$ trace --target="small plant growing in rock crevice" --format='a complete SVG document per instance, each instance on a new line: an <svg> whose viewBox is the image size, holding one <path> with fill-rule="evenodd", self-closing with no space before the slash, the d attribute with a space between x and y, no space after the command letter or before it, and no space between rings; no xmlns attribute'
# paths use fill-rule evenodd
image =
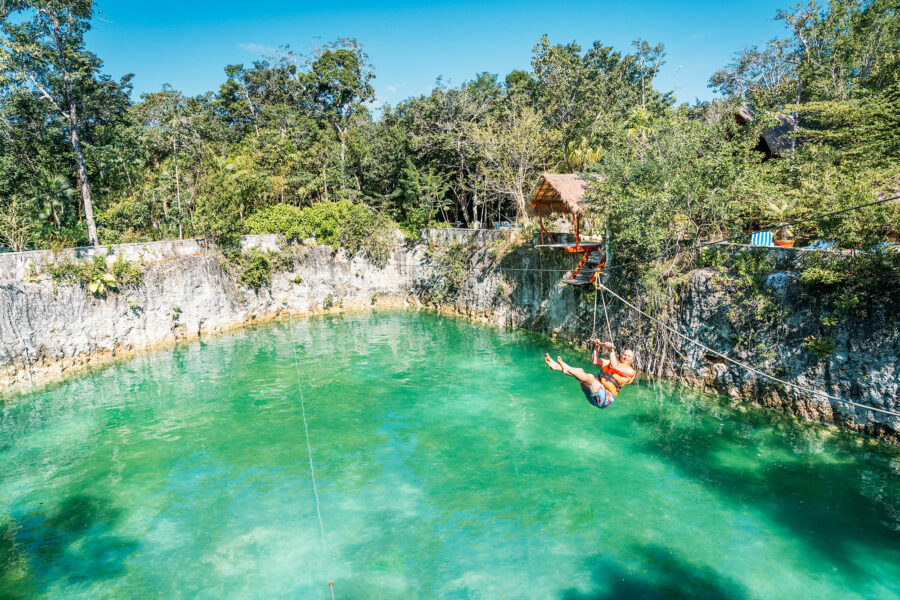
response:
<svg viewBox="0 0 900 600"><path fill-rule="evenodd" d="M271 260L266 253L253 249L243 257L239 279L243 285L258 292L263 287L271 287L272 267Z"/></svg>
<svg viewBox="0 0 900 600"><path fill-rule="evenodd" d="M137 265L128 261L120 254L110 266L110 270L113 275L120 286L125 287L140 285L143 281L143 263Z"/></svg>
<svg viewBox="0 0 900 600"><path fill-rule="evenodd" d="M82 261L69 258L58 264L47 265L46 272L56 283L76 283L80 285L93 295L105 297L110 291L125 287L139 285L143 280L143 271L141 267L128 262L121 255L108 267L105 256L93 256L90 260Z"/></svg>
<svg viewBox="0 0 900 600"><path fill-rule="evenodd" d="M469 244L456 243L428 251L427 256L433 260L434 270L424 287L423 293L426 298L435 303L445 303L453 301L464 287L469 274L470 257L472 248Z"/></svg>
<svg viewBox="0 0 900 600"><path fill-rule="evenodd" d="M229 250L224 253L224 263L227 270L237 277L238 281L244 286L257 292L264 287L271 287L273 273L290 269L294 267L294 254L290 248L278 252L264 251L257 248L252 248L245 252L237 250ZM299 275L293 279L294 284L300 282Z"/></svg>
<svg viewBox="0 0 900 600"><path fill-rule="evenodd" d="M815 354L819 361L823 362L829 358L834 351L835 347L834 340L830 337L807 336L804 340L804 346Z"/></svg>

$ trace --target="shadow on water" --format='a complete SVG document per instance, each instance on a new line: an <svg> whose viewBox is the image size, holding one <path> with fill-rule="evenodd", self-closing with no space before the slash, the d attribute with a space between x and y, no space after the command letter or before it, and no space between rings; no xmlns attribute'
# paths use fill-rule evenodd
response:
<svg viewBox="0 0 900 600"><path fill-rule="evenodd" d="M635 414L634 418L649 434L640 442L643 449L667 461L692 480L704 484L738 504L760 512L844 573L859 578L869 576L861 566L867 559L857 553L864 546L871 555L886 555L897 551L896 541L900 527L900 486L890 472L890 451L868 440L853 438L820 426L802 423L782 415L773 415L755 407L739 407L727 410L719 421L716 417L717 409L707 405L692 414L689 401ZM670 389L670 397L678 392Z"/></svg>
<svg viewBox="0 0 900 600"><path fill-rule="evenodd" d="M120 511L97 497L83 494L68 498L52 510L38 509L18 518L11 518L0 524L0 598L25 598L57 585L78 585L122 576L125 571L124 560L137 548L138 542L112 533L120 518Z"/></svg>
<svg viewBox="0 0 900 600"><path fill-rule="evenodd" d="M592 579L598 591L585 593L570 589L562 592L560 596L561 600L623 600L688 599L745 600L751 597L743 586L704 567L698 567L680 560L667 548L653 545L636 547L632 552L636 557L631 567L606 561L602 556L593 556L589 562L593 567Z"/></svg>

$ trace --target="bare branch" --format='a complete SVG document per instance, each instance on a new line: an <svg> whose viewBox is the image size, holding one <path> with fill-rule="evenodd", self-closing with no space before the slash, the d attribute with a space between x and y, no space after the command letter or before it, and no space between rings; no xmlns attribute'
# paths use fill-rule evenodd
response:
<svg viewBox="0 0 900 600"><path fill-rule="evenodd" d="M50 101L56 109L64 118L68 119L68 117L62 109L56 99L40 84L32 73L26 70L25 69L24 73L41 93L41 97Z"/></svg>

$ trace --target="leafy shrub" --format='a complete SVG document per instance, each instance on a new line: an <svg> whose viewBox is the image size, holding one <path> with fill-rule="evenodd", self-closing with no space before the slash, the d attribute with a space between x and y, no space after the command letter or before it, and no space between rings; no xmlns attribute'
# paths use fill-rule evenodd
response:
<svg viewBox="0 0 900 600"><path fill-rule="evenodd" d="M257 248L252 248L245 252L234 249L225 250L225 266L231 273L235 275L241 284L258 292L263 287L270 287L273 273L290 269L294 263L294 254L289 250L278 252L264 251ZM298 277L293 282L299 283Z"/></svg>
<svg viewBox="0 0 900 600"><path fill-rule="evenodd" d="M452 301L459 293L466 281L468 274L470 251L470 246L460 243L455 243L449 246L440 247L427 253L433 259L435 269L429 280L426 292L431 301L438 303L444 303Z"/></svg>
<svg viewBox="0 0 900 600"><path fill-rule="evenodd" d="M390 250L392 243L391 232L397 227L390 219L369 207L346 200L320 202L302 209L293 206L279 205L268 207L256 212L247 219L248 232L256 234L263 233L280 233L289 238L302 238L310 235L315 236L317 243L337 248L343 246L351 257L361 252L378 267L384 267L390 259Z"/></svg>
<svg viewBox="0 0 900 600"><path fill-rule="evenodd" d="M272 265L269 254L253 247L248 253L242 255L239 279L243 285L256 291L265 286L267 287L271 285Z"/></svg>
<svg viewBox="0 0 900 600"><path fill-rule="evenodd" d="M835 347L834 340L830 337L826 337L820 338L816 336L807 336L804 340L804 346L815 354L820 361L825 361L832 353Z"/></svg>
<svg viewBox="0 0 900 600"><path fill-rule="evenodd" d="M804 269L799 278L812 296L821 300L833 302L835 308L842 314L856 312L861 315L867 314L872 308L883 303L896 307L900 299L897 292L897 275L900 270L900 254L880 252L858 252L848 255L822 255L818 253L804 257Z"/></svg>
<svg viewBox="0 0 900 600"><path fill-rule="evenodd" d="M111 264L111 271L117 282L123 286L136 286L141 284L143 280L143 271L139 265L126 261L122 255L119 255L115 261Z"/></svg>
<svg viewBox="0 0 900 600"><path fill-rule="evenodd" d="M846 278L846 274L828 267L820 266L813 266L804 270L800 276L800 282L808 286L815 287L824 287L831 286L840 282Z"/></svg>
<svg viewBox="0 0 900 600"><path fill-rule="evenodd" d="M47 272L56 283L69 282L78 284L85 288L92 294L100 296L106 296L109 290L118 288L118 283L114 274L108 270L105 257L101 256L94 256L90 261L80 261L70 258L57 265L51 265L47 268Z"/></svg>
<svg viewBox="0 0 900 600"><path fill-rule="evenodd" d="M314 234L307 225L304 216L304 210L296 206L284 204L278 204L258 210L247 218L245 223L247 234L255 234L278 233L283 235L288 239L295 239L299 240Z"/></svg>
<svg viewBox="0 0 900 600"><path fill-rule="evenodd" d="M152 218L149 204L130 198L126 198L110 206L97 214L97 222L100 238L107 244L129 243L147 241L151 241L154 237L146 232L152 231Z"/></svg>

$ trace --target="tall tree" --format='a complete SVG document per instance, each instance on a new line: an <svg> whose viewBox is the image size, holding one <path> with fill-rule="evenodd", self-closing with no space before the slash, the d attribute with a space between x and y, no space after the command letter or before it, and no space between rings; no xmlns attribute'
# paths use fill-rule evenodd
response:
<svg viewBox="0 0 900 600"><path fill-rule="evenodd" d="M498 115L489 115L474 130L473 137L483 158L479 163L480 182L485 190L511 201L518 217L526 216L526 192L540 169L548 165L555 132L548 132L543 129L540 116L529 106L516 103Z"/></svg>
<svg viewBox="0 0 900 600"><path fill-rule="evenodd" d="M135 111L140 120L151 128L150 140L157 146L164 146L170 153L174 174L176 207L178 212L178 232L179 240L183 238L182 175L180 170L182 150L193 151L199 144L198 136L192 122L195 113L189 105L191 100L173 88L168 84L164 84L162 91L143 95L142 102Z"/></svg>
<svg viewBox="0 0 900 600"><path fill-rule="evenodd" d="M18 86L30 90L46 104L50 118L62 119L75 158L76 170L90 243L99 246L87 162L85 156L83 133L87 123L97 117L84 109L83 102L86 98L106 93L125 98L130 74L117 84L98 73L102 62L84 48L84 35L89 28L93 9L93 0L26 0L6 5L7 18L2 23L0 42L0 69L5 77L4 86Z"/></svg>
<svg viewBox="0 0 900 600"><path fill-rule="evenodd" d="M318 51L304 79L310 102L316 114L324 118L334 130L340 143L340 169L342 190L346 190L346 173L347 147L351 122L356 115L365 110L365 104L374 98L374 88L371 83L374 73L366 55L361 46L353 39L340 39Z"/></svg>
<svg viewBox="0 0 900 600"><path fill-rule="evenodd" d="M590 114L590 105L586 101L589 96L587 70L581 55L581 46L575 43L551 45L548 36L544 34L533 49L532 66L537 102L546 118L549 126L559 132L560 157L564 158L574 129Z"/></svg>
<svg viewBox="0 0 900 600"><path fill-rule="evenodd" d="M658 73L660 68L664 63L665 50L663 44L658 44L652 48L645 40L633 40L632 44L636 51L635 57L640 73L641 108L646 110L647 104L647 95L651 88L651 83Z"/></svg>

